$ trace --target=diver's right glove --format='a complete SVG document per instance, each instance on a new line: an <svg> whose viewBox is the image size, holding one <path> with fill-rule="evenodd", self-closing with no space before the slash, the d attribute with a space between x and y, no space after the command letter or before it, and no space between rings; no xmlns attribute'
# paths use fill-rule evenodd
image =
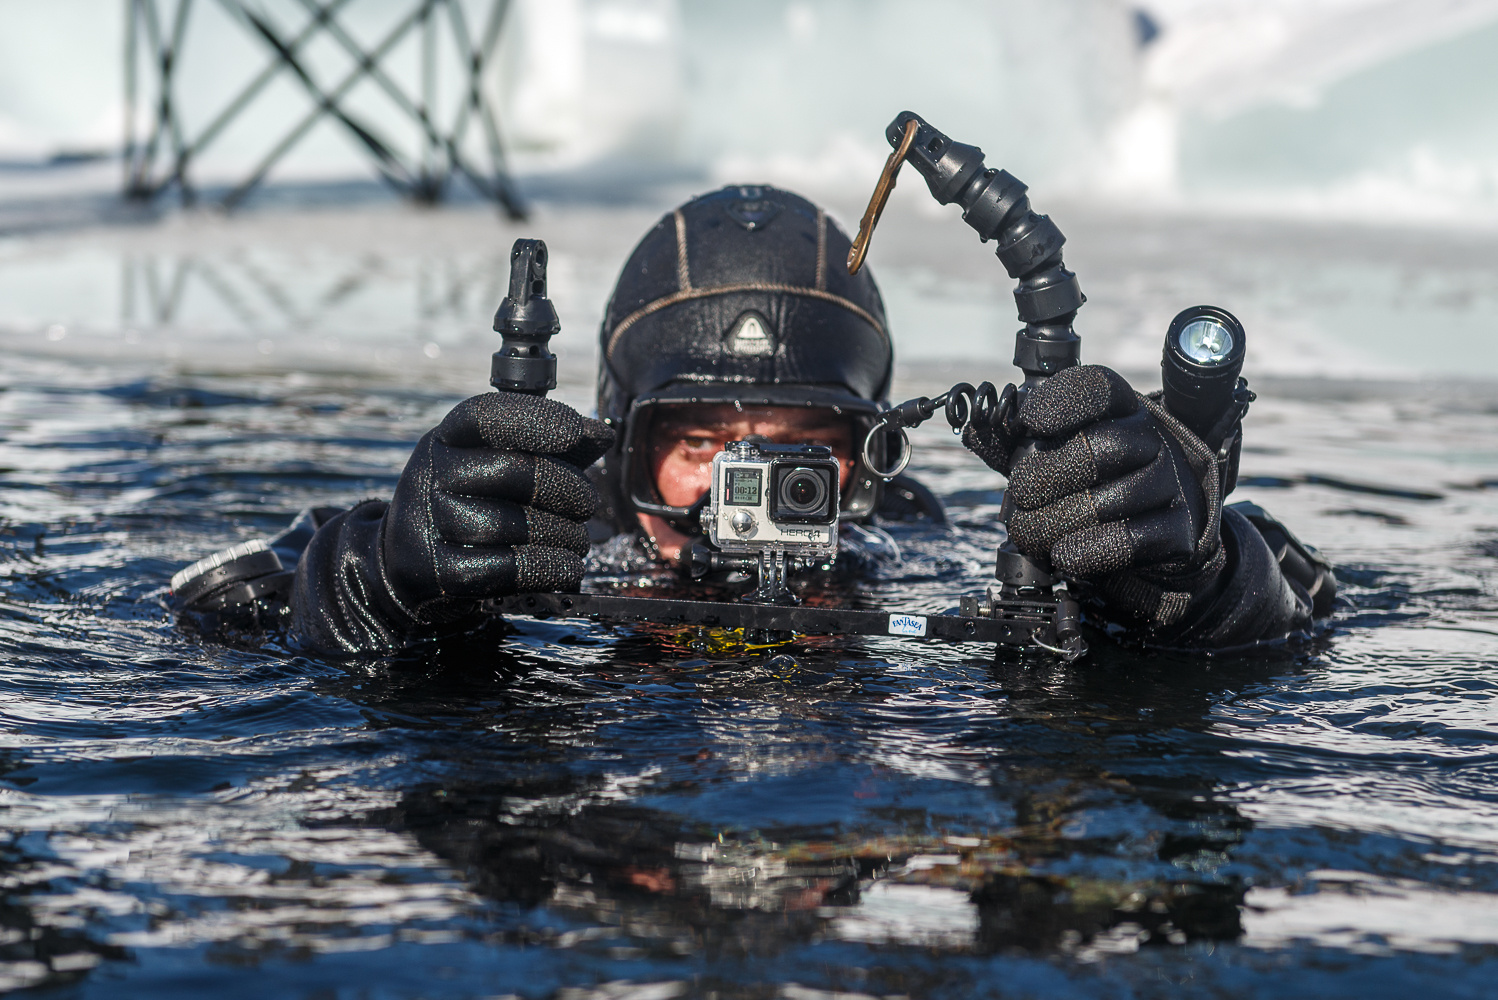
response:
<svg viewBox="0 0 1498 1000"><path fill-rule="evenodd" d="M300 641L321 649L362 652L394 649L416 634L455 624L474 613L482 599L524 592L575 590L581 581L588 541L585 525L599 503L595 488L582 472L606 451L614 438L610 428L554 400L500 391L466 399L418 443L401 476L390 504L368 500L320 528L299 561L292 596L292 626Z"/></svg>

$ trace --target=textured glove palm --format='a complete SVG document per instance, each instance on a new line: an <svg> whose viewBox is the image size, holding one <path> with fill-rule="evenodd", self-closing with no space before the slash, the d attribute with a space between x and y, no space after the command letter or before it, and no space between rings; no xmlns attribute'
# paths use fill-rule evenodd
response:
<svg viewBox="0 0 1498 1000"><path fill-rule="evenodd" d="M1094 582L1108 606L1162 626L1180 620L1192 598L1205 590L1224 564L1220 534L1221 503L1215 455L1156 401L1138 394L1116 372L1101 366L1079 366L1064 370L1029 392L1019 409L992 428L969 425L963 442L995 470L1008 474L1009 537L1026 555L1049 564L1069 578ZM1033 449L1019 447L1027 438L1036 442Z"/></svg>

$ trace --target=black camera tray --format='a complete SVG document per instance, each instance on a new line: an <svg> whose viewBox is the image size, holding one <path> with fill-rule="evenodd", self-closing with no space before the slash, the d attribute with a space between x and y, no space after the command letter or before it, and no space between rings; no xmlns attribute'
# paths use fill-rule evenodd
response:
<svg viewBox="0 0 1498 1000"><path fill-rule="evenodd" d="M700 601L585 593L539 593L510 596L490 603L496 612L539 618L585 618L620 623L647 623L665 626L703 626L719 628L779 631L810 635L867 635L940 639L945 641L995 643L1003 646L1057 649L1057 603L1046 601L997 601L990 617L765 604L740 601Z"/></svg>

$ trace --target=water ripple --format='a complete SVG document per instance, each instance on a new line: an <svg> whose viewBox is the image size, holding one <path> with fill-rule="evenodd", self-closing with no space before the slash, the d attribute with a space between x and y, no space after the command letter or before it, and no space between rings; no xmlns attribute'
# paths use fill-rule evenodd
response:
<svg viewBox="0 0 1498 1000"><path fill-rule="evenodd" d="M982 649L878 640L811 640L749 655L701 648L668 630L523 620L390 659L335 661L204 641L176 628L161 602L166 578L189 557L277 529L301 507L388 493L411 442L452 400L376 381L245 375L111 381L79 368L21 368L1 393L0 692L0 986L71 984L84 995L157 996L186 988L332 995L719 996L970 996L1000 981L1042 996L1155 996L1162 978L1213 995L1325 995L1315 969L1338 963L1387 996L1422 978L1493 974L1491 910L1498 886L1498 580L1491 543L1498 493L1451 485L1450 465L1472 466L1473 423L1498 432L1495 414L1426 412L1421 448L1407 448L1409 405L1265 400L1243 494L1268 505L1336 560L1345 586L1334 621L1314 639L1247 658L1196 659L1098 646L1083 665L990 657ZM872 584L869 600L939 612L989 573L999 484L942 433L920 437L920 474L949 499L956 531L898 531L905 563ZM1341 436L1339 406L1376 432L1366 450Z"/></svg>

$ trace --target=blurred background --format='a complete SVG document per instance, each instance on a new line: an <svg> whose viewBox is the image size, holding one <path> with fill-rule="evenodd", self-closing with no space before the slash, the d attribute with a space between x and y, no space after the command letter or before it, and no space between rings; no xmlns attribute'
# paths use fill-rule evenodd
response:
<svg viewBox="0 0 1498 1000"><path fill-rule="evenodd" d="M881 128L908 107L1029 183L1038 208L1058 218L1090 303L1079 320L1089 359L1136 370L1153 367L1162 328L1177 309L1207 299L1239 312L1251 329L1251 369L1286 376L1385 378L1498 375L1489 329L1498 314L1498 0L765 0L56 0L0 0L0 332L18 349L217 363L453 366L481 356L509 242L523 233L553 240L568 346L584 358L616 267L657 214L688 195L726 183L777 182L823 201L852 229L887 151ZM871 256L911 366L979 359L1004 378L1015 325L1008 281L954 216L934 205L909 173ZM492 205L499 191L530 216L521 226ZM1408 347L1415 326L1436 349ZM360 72L360 56L374 52L378 70Z"/></svg>

